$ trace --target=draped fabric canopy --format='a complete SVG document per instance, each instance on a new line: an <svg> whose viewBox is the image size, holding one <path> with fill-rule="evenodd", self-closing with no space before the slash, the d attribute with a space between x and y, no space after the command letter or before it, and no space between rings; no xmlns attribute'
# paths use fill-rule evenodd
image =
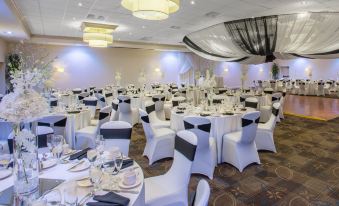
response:
<svg viewBox="0 0 339 206"><path fill-rule="evenodd" d="M306 13L268 16L238 20L218 24L190 34L184 37L183 41L188 48L195 53L203 57L211 60L237 62L249 64L258 64L266 62L270 62L277 58L282 59L289 59L298 57L311 58L339 58L339 12L321 12L319 13Z"/></svg>

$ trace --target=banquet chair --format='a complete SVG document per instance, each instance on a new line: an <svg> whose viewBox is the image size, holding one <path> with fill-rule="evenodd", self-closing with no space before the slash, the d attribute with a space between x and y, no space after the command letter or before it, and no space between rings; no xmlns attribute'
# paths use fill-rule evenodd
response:
<svg viewBox="0 0 339 206"><path fill-rule="evenodd" d="M113 147L118 147L121 152L122 152L124 156L128 156L129 154L129 147L131 138L132 130L132 125L127 122L119 121L110 121L101 125L100 130L100 135L102 135L105 141L105 150L109 150Z"/></svg>
<svg viewBox="0 0 339 206"><path fill-rule="evenodd" d="M119 119L119 101L116 99L115 98L112 102L112 111L110 121L118 121Z"/></svg>
<svg viewBox="0 0 339 206"><path fill-rule="evenodd" d="M273 135L276 123L279 116L280 103L274 103L273 105L271 117L270 117L269 121L263 124L259 122L258 126L255 139L255 143L257 148L257 150L267 150L276 153L276 148L274 142L274 137Z"/></svg>
<svg viewBox="0 0 339 206"><path fill-rule="evenodd" d="M244 168L248 165L252 163L256 163L260 164L260 160L255 143L255 138L259 120L260 112L256 111L257 112L252 112L244 114L241 119L242 123L242 130L234 132L225 134L222 139L223 141L223 145L222 154L223 162L226 162L234 166L241 172L242 172Z"/></svg>
<svg viewBox="0 0 339 206"><path fill-rule="evenodd" d="M37 126L36 130L37 140L38 149L38 153L45 153L50 152L47 143L47 139L49 135L53 135L54 134L54 130L50 127L46 126Z"/></svg>
<svg viewBox="0 0 339 206"><path fill-rule="evenodd" d="M76 149L82 149L90 147L90 148L94 148L95 146L95 140L98 133L98 131L102 124L103 124L109 121L112 108L110 105L100 109L99 118L99 120L97 125L91 125L80 129L75 132L75 144L74 144Z"/></svg>
<svg viewBox="0 0 339 206"><path fill-rule="evenodd" d="M118 104L119 110L119 121L125 121L129 123L133 126L137 123L138 123L138 113L137 108L132 108L131 105L131 99L129 96L121 95L117 97L119 102Z"/></svg>
<svg viewBox="0 0 339 206"><path fill-rule="evenodd" d="M299 90L298 95L307 95L306 90L306 83L305 82L301 82L299 85Z"/></svg>
<svg viewBox="0 0 339 206"><path fill-rule="evenodd" d="M96 112L97 103L98 101L96 97L90 96L91 97L87 97L83 99L83 102L85 106L87 106L91 114L91 119L94 119Z"/></svg>
<svg viewBox="0 0 339 206"><path fill-rule="evenodd" d="M217 164L217 158L216 143L214 138L210 137L211 121L205 117L193 116L188 116L183 119L184 123L185 130L193 132L197 137L198 142L197 143L197 148L194 159L192 167L192 173L196 173L205 175L212 179L213 179L214 170Z"/></svg>
<svg viewBox="0 0 339 206"><path fill-rule="evenodd" d="M124 95L128 92L127 91L125 88L121 88L117 90L118 97L120 95Z"/></svg>
<svg viewBox="0 0 339 206"><path fill-rule="evenodd" d="M111 105L113 101L114 97L113 99L113 93L111 92L107 92L105 93L105 97L107 104L107 105Z"/></svg>
<svg viewBox="0 0 339 206"><path fill-rule="evenodd" d="M280 119L284 119L284 111L283 113L284 104L286 96L286 92L284 91L283 90L282 95L279 102L280 103L279 116L278 120L280 121Z"/></svg>
<svg viewBox="0 0 339 206"><path fill-rule="evenodd" d="M317 92L317 96L325 96L324 83L325 82L319 82L317 83L318 85Z"/></svg>
<svg viewBox="0 0 339 206"><path fill-rule="evenodd" d="M103 94L103 89L101 88L96 88L93 90L95 94Z"/></svg>
<svg viewBox="0 0 339 206"><path fill-rule="evenodd" d="M210 195L210 187L207 181L203 179L201 179L198 184L194 195L191 200L190 205L191 206L208 206L208 203Z"/></svg>
<svg viewBox="0 0 339 206"><path fill-rule="evenodd" d="M152 98L153 103L154 101L155 107L155 112L157 117L161 120L165 120L164 104L165 100L165 95L154 95Z"/></svg>
<svg viewBox="0 0 339 206"><path fill-rule="evenodd" d="M274 90L271 88L265 88L264 91L264 93L270 95L268 94L273 94Z"/></svg>
<svg viewBox="0 0 339 206"><path fill-rule="evenodd" d="M175 144L174 157L172 165L170 169L163 175L147 178L145 180L145 206L157 206L161 205L172 206L188 206L188 186L191 174L191 169L193 162L197 145L197 138L195 134L191 132L187 131L180 131L175 138Z"/></svg>
<svg viewBox="0 0 339 206"><path fill-rule="evenodd" d="M72 90L73 94L77 95L81 93L82 93L82 89L80 88L76 88Z"/></svg>
<svg viewBox="0 0 339 206"><path fill-rule="evenodd" d="M274 90L272 91L276 91L276 81L272 80L270 82L270 87Z"/></svg>
<svg viewBox="0 0 339 206"><path fill-rule="evenodd" d="M78 97L78 101L81 103L83 103L83 99L90 96L90 93L88 92L83 92L79 94Z"/></svg>
<svg viewBox="0 0 339 206"><path fill-rule="evenodd" d="M266 122L270 119L272 108L273 103L279 102L281 98L282 94L283 93L278 92L268 96L270 99L270 100L268 105L261 106L260 109L261 114L260 115L260 122Z"/></svg>
<svg viewBox="0 0 339 206"><path fill-rule="evenodd" d="M145 109L149 117L150 123L153 129L154 128L170 128L171 124L170 121L164 121L158 118L158 117L155 112L155 108L156 108L154 103L152 102L146 102L145 105Z"/></svg>
<svg viewBox="0 0 339 206"><path fill-rule="evenodd" d="M143 156L147 156L149 160L149 165L151 165L156 161L165 158L173 157L174 151L174 146L175 132L172 130L168 128L153 128L150 123L150 119L148 114L144 110L140 109L139 108L139 112L141 120L145 134L146 140L146 144L144 149Z"/></svg>
<svg viewBox="0 0 339 206"><path fill-rule="evenodd" d="M41 126L51 127L53 130L55 135L61 135L65 137L66 128L67 120L67 116L63 115L48 115L50 116L45 116L41 118L37 121L38 127Z"/></svg>
<svg viewBox="0 0 339 206"><path fill-rule="evenodd" d="M245 108L248 108L256 110L258 109L258 99L254 97L249 97L245 99Z"/></svg>
<svg viewBox="0 0 339 206"><path fill-rule="evenodd" d="M98 107L101 108L105 107L106 105L106 100L104 96L105 95L103 95L100 93L96 93L95 96L98 100Z"/></svg>

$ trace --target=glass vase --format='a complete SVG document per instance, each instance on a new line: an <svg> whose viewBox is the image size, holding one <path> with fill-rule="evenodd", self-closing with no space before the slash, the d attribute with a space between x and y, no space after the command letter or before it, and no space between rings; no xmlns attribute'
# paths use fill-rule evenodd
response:
<svg viewBox="0 0 339 206"><path fill-rule="evenodd" d="M14 127L13 150L14 162L13 175L14 173L14 190L17 196L24 195L28 195L33 193L37 191L39 184L39 166L38 155L37 138L35 134L35 127L32 123L20 124L15 124Z"/></svg>

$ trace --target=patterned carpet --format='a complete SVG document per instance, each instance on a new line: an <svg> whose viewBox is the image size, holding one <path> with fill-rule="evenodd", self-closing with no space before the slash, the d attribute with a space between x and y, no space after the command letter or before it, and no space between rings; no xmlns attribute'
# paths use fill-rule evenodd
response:
<svg viewBox="0 0 339 206"><path fill-rule="evenodd" d="M277 125L275 132L275 141L278 153L264 152L259 152L262 165L250 165L241 173L231 165L225 163L218 165L215 171L213 180L208 180L211 187L211 193L209 205L218 206L255 205L303 206L304 205L328 205L339 206L339 118L326 122L299 118L291 116L287 116L285 120ZM161 160L148 167L147 157L141 157L145 143L145 140L142 125L136 125L133 131L133 135L130 152L130 156L136 160L143 168L145 177L149 177L159 175L165 173L171 165L172 159ZM199 180L206 177L199 175L192 175L190 183L190 190L194 190Z"/></svg>

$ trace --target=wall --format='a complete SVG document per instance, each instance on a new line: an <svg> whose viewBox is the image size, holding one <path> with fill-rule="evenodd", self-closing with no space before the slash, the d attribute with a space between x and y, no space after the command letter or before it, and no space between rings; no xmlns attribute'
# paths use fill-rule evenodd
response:
<svg viewBox="0 0 339 206"><path fill-rule="evenodd" d="M6 89L5 78L5 58L7 47L7 45L5 41L1 39L0 40L0 94L4 94Z"/></svg>

